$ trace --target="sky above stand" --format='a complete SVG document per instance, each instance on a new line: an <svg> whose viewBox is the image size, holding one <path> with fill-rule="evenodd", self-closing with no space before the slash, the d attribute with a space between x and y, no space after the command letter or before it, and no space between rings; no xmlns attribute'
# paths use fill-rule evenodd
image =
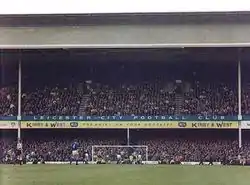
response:
<svg viewBox="0 0 250 185"><path fill-rule="evenodd" d="M162 12L209 12L244 11L250 11L250 0L184 0L0 0L0 14L74 14L105 13L129 13Z"/></svg>

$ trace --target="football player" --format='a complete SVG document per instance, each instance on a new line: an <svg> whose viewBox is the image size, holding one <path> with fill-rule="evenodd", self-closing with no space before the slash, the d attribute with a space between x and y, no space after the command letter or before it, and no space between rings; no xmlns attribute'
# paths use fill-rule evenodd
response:
<svg viewBox="0 0 250 185"><path fill-rule="evenodd" d="M75 140L72 145L71 147L72 149L72 154L70 162L70 166L74 160L75 162L76 160L76 165L78 165L79 155L79 143Z"/></svg>
<svg viewBox="0 0 250 185"><path fill-rule="evenodd" d="M16 159L18 164L22 165L23 163L23 148L22 143L20 139L18 139L17 147L16 152Z"/></svg>

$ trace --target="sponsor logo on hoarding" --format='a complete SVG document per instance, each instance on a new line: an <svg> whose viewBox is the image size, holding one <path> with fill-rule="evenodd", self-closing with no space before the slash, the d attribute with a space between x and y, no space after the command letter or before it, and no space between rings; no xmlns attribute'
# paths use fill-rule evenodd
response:
<svg viewBox="0 0 250 185"><path fill-rule="evenodd" d="M78 127L78 122L70 122L70 126L74 128Z"/></svg>
<svg viewBox="0 0 250 185"><path fill-rule="evenodd" d="M178 126L183 128L187 126L187 123L185 122L180 122L179 121Z"/></svg>

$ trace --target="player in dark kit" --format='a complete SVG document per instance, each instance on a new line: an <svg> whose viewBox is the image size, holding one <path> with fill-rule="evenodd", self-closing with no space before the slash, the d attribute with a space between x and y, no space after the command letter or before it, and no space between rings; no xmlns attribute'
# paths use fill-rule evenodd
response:
<svg viewBox="0 0 250 185"><path fill-rule="evenodd" d="M211 154L209 157L209 165L213 165L213 156Z"/></svg>
<svg viewBox="0 0 250 185"><path fill-rule="evenodd" d="M204 165L204 158L203 154L202 153L200 157L200 161L199 165Z"/></svg>
<svg viewBox="0 0 250 185"><path fill-rule="evenodd" d="M72 144L71 148L72 146L72 155L70 161L70 166L74 160L75 162L76 160L76 165L78 165L79 155L79 149L78 151L79 147L79 143L76 141Z"/></svg>
<svg viewBox="0 0 250 185"><path fill-rule="evenodd" d="M228 163L227 157L226 154L224 154L222 159L222 163L221 161L222 165L227 165Z"/></svg>

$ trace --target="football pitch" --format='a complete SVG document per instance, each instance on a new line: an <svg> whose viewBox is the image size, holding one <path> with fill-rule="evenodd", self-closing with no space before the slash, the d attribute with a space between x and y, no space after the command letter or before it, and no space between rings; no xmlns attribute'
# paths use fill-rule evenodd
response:
<svg viewBox="0 0 250 185"><path fill-rule="evenodd" d="M81 165L77 166L73 165L28 165L22 166L0 165L0 184L3 185L250 185L250 167L216 166L180 166L158 165L146 165L142 166L128 165Z"/></svg>

